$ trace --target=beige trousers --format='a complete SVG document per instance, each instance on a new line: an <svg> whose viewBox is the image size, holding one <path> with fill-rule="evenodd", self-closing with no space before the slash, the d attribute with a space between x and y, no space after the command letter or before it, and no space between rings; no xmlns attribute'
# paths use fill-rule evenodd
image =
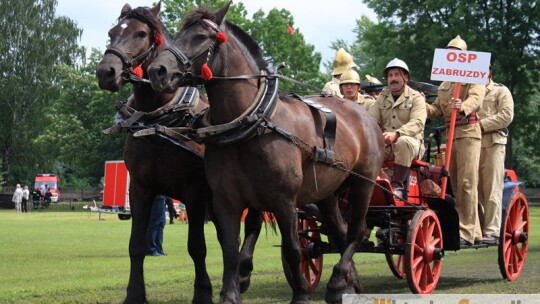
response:
<svg viewBox="0 0 540 304"><path fill-rule="evenodd" d="M504 177L505 144L495 144L489 147L485 147L481 148L479 172L478 194L479 206L479 216L483 234L486 235L499 236L501 221L501 211Z"/></svg>
<svg viewBox="0 0 540 304"><path fill-rule="evenodd" d="M400 136L394 144L385 147L385 161L393 159L395 164L402 165L400 166L410 167L413 159L418 159L420 154L424 151L421 142L416 138L409 136Z"/></svg>
<svg viewBox="0 0 540 304"><path fill-rule="evenodd" d="M481 139L466 137L454 139L449 169L452 190L456 201L456 209L459 217L460 225L460 237L471 243L477 240L482 240L482 234L479 221L478 210L478 173L481 145Z"/></svg>

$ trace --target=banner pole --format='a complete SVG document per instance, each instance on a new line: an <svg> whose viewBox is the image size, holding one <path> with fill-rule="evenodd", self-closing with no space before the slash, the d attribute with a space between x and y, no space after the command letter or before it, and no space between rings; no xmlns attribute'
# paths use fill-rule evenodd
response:
<svg viewBox="0 0 540 304"><path fill-rule="evenodd" d="M454 101L455 99L459 99L460 89L461 83L459 82L455 84L453 100L452 101L452 109L449 128L448 133L446 146L445 161L442 179L441 182L441 198L444 199L445 197L448 179L448 171L449 169L452 150L454 136L455 126L457 114L457 109L453 107Z"/></svg>

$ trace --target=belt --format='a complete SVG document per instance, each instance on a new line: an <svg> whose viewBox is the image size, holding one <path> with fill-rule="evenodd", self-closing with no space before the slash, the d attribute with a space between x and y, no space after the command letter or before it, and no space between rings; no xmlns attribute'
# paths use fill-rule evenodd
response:
<svg viewBox="0 0 540 304"><path fill-rule="evenodd" d="M484 131L483 130L482 135L486 135L496 133L498 133L504 136L507 136L508 134L508 129L506 128L502 129L498 129L489 131Z"/></svg>
<svg viewBox="0 0 540 304"><path fill-rule="evenodd" d="M456 126L460 126L472 124L477 124L479 121L478 117L476 112L471 112L469 115L465 116L457 117L455 124ZM450 121L448 120L449 121L445 121L447 128L450 124Z"/></svg>

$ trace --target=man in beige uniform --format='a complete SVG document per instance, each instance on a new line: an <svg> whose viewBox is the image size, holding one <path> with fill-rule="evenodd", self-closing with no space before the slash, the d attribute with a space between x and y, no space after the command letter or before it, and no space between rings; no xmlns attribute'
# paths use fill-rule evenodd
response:
<svg viewBox="0 0 540 304"><path fill-rule="evenodd" d="M354 62L352 56L348 53L341 47L337 52L333 62L333 69L332 73L333 77L331 82L326 83L323 89L323 92L331 96L336 96L342 98L344 97L340 92L339 84L341 76L344 72L357 66Z"/></svg>
<svg viewBox="0 0 540 304"><path fill-rule="evenodd" d="M492 72L490 67L489 81L486 87L486 92L482 107L478 114L480 121L480 125L482 132L478 192L480 223L482 228L483 242L487 244L497 244L501 223L501 210L504 175L505 146L507 142L507 128L512 121L514 110L514 105L512 96L508 88L501 84L492 82Z"/></svg>
<svg viewBox="0 0 540 304"><path fill-rule="evenodd" d="M389 160L394 159L394 172L391 181L394 190L394 194L399 197L403 197L403 183L408 176L410 167L413 159L419 158L423 152L423 134L426 118L426 106L425 99L422 94L417 91L410 88L407 84L410 79L410 74L409 69L405 62L399 59L395 58L388 63L384 71L384 75L388 83L388 87L383 90L370 110L371 114L378 123L382 130L385 144L385 160Z"/></svg>
<svg viewBox="0 0 540 304"><path fill-rule="evenodd" d="M476 113L481 109L485 91L485 85L473 84L461 84L459 99L453 100L455 83L449 82L443 82L439 87L437 98L432 105L427 104L427 112L428 118L444 117L448 127L451 118L452 108L456 108L458 113L456 120L453 145L451 153L449 170L451 185L456 202L456 207L460 223L460 244L464 246L482 242L482 237L478 215L478 172L481 143L481 131ZM466 42L458 36L450 41L446 47L461 50L467 50Z"/></svg>
<svg viewBox="0 0 540 304"><path fill-rule="evenodd" d="M368 95L363 95L360 93L361 89L361 83L359 74L355 70L349 69L342 74L340 82L340 91L344 98L355 102L363 106L367 110L369 111L370 107L375 103L375 99Z"/></svg>

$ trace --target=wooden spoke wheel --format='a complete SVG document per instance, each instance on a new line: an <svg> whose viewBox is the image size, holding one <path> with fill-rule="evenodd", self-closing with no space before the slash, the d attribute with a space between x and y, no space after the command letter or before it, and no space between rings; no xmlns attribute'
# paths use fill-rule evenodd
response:
<svg viewBox="0 0 540 304"><path fill-rule="evenodd" d="M440 223L436 214L431 209L417 211L410 223L405 250L405 270L409 287L414 294L431 294L435 289L439 279L442 266L442 260L444 256L443 241L442 233Z"/></svg>
<svg viewBox="0 0 540 304"><path fill-rule="evenodd" d="M389 267L394 276L399 279L405 279L406 275L404 259L405 259L404 255L396 254L385 253L386 260ZM392 240L393 244L397 244L404 245L405 241L406 235L400 231L391 232L390 237ZM402 222L402 220L396 220L396 224L400 225ZM410 224L410 220L407 220L407 223Z"/></svg>
<svg viewBox="0 0 540 304"><path fill-rule="evenodd" d="M404 259L405 259L404 255L386 253L385 256L390 269L395 277L399 279L405 279L406 277L405 266Z"/></svg>
<svg viewBox="0 0 540 304"><path fill-rule="evenodd" d="M313 292L318 286L322 274L323 258L323 254L318 250L316 242L321 242L321 237L316 219L308 219L298 218L297 228L301 252L300 268L307 282L309 292ZM292 277L290 269L285 260L282 252L282 262L285 272L285 276L290 286L293 278Z"/></svg>
<svg viewBox="0 0 540 304"><path fill-rule="evenodd" d="M512 195L509 205L502 217L503 224L500 233L498 251L499 251L498 260L501 273L504 278L510 281L514 281L519 277L526 258L528 248L529 218L528 206L526 198L521 192L517 192Z"/></svg>

